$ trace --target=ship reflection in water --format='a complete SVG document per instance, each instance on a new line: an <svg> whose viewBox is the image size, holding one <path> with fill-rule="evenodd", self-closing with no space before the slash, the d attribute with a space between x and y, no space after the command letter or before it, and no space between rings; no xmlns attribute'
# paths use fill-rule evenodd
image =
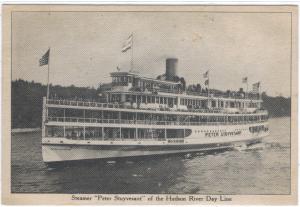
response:
<svg viewBox="0 0 300 207"><path fill-rule="evenodd" d="M12 139L12 192L61 193L163 193L200 194L290 194L290 123L289 118L270 119L270 136L264 139L262 144L247 150L242 148L232 151L178 155L158 157L146 157L132 160L116 160L85 162L81 162L50 168L42 162L40 133L29 133L13 134Z"/></svg>

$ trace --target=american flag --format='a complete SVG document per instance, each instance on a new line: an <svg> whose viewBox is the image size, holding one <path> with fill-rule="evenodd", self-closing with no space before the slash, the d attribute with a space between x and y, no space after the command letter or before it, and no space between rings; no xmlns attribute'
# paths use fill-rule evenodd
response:
<svg viewBox="0 0 300 207"><path fill-rule="evenodd" d="M48 49L48 50L42 57L39 61L39 65L41 66L46 65L48 65L49 59L50 49Z"/></svg>

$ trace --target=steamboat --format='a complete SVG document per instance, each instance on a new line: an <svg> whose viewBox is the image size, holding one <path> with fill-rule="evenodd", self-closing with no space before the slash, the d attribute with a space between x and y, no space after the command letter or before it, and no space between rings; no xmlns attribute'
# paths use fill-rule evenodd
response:
<svg viewBox="0 0 300 207"><path fill-rule="evenodd" d="M187 87L184 79L177 76L178 59L169 57L166 61L166 73L156 78L145 77L134 71L125 72L120 70L111 73L112 83L107 87L102 87L98 101L54 98L43 98L42 140L42 155L45 163L54 163L68 161L147 156L197 152L232 149L238 146L246 147L261 142L262 138L269 134L268 119L268 112L262 106L262 102L259 93L244 91L242 87L239 91L220 91L201 88L200 84ZM207 85L208 81L208 70L204 76Z"/></svg>

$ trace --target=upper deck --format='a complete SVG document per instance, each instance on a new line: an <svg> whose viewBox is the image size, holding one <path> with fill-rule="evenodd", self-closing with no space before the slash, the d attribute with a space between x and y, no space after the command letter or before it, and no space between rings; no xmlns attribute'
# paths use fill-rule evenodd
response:
<svg viewBox="0 0 300 207"><path fill-rule="evenodd" d="M129 72L111 72L112 82L110 88L101 88L103 93L120 93L127 92L136 93L140 92L145 93L151 93L160 94L164 93L165 95L182 97L186 96L190 96L190 98L205 98L209 97L223 99L237 99L242 100L247 99L251 100L255 102L261 102L260 98L258 93L244 92L242 88L238 91L223 91L201 87L201 84L191 85L187 86L184 78L174 77L173 80L160 80L163 78L159 77L157 79L141 76L140 74Z"/></svg>
<svg viewBox="0 0 300 207"><path fill-rule="evenodd" d="M134 72L111 72L112 82L110 87L100 87L101 96L108 103L117 103L121 107L136 109L154 110L177 111L188 111L204 113L252 113L262 109L262 101L258 92L257 91L249 92L244 92L243 88L241 88L237 91L222 91L209 88L209 83L208 70L204 76L205 80L204 87L200 84L192 85L187 85L185 79L182 77L177 76L177 64L178 60L175 58L168 58L166 61L166 73L155 78L146 77Z"/></svg>
<svg viewBox="0 0 300 207"><path fill-rule="evenodd" d="M131 112L136 111L138 112L162 114L166 113L171 114L178 114L197 115L201 114L202 115L213 115L217 116L221 114L226 115L226 114L233 115L237 116L243 114L252 115L250 114L257 115L268 115L268 111L261 109L256 109L250 110L241 108L236 110L232 109L220 108L186 108L180 107L177 109L166 107L159 106L155 108L156 107L150 107L148 108L144 106L138 107L135 105L128 105L125 103L106 103L91 101L80 101L76 100L58 99L48 99L44 98L44 102L47 107L61 108L80 109L86 109L110 111L124 111Z"/></svg>

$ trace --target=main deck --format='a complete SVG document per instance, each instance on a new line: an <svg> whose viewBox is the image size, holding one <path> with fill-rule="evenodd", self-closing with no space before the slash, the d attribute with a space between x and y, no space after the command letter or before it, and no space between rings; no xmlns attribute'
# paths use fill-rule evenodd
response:
<svg viewBox="0 0 300 207"><path fill-rule="evenodd" d="M267 111L258 109L252 113L241 110L238 114L222 109L195 109L191 108L186 110L170 110L165 108L149 109L135 108L118 103L103 103L91 101L59 100L52 99L48 100L44 98L43 127L43 137L56 137L79 140L84 140L88 139L95 140L114 140L118 139L123 140L149 139L156 140L176 139L178 140L190 137L191 135L195 136L214 137L221 133L224 136L237 136L246 130L250 135L259 132L267 131L268 127L267 123L268 115Z"/></svg>

